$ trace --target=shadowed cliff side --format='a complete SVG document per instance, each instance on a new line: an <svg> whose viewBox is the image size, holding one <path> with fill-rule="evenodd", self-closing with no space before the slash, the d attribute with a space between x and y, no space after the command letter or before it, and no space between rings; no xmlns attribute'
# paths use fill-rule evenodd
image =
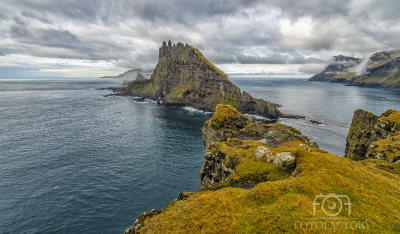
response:
<svg viewBox="0 0 400 234"><path fill-rule="evenodd" d="M236 108L243 113L256 114L273 119L278 118L281 114L274 104L268 101L254 98L249 94L245 92L241 93L240 88L231 82L226 74L220 70L202 55L200 51L193 47L179 42L177 45L171 45L170 40L167 45L164 41L159 50L159 60L149 81L136 81L130 82L127 91L131 94L156 100L161 104L165 106L190 106L201 110L210 111L215 111L215 107L219 104L229 105Z"/></svg>
<svg viewBox="0 0 400 234"><path fill-rule="evenodd" d="M346 139L345 157L355 160L374 159L380 159L389 161L393 161L398 156L400 156L400 111L390 109L380 115L379 117L367 111L359 109L355 111L348 135Z"/></svg>

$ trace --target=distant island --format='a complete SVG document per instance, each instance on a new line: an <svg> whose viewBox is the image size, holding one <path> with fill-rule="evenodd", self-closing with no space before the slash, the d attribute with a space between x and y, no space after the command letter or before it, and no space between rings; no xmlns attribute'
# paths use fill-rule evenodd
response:
<svg viewBox="0 0 400 234"><path fill-rule="evenodd" d="M386 51L378 52L370 56L368 56L364 59L339 55L333 57L333 61L321 72L310 78L309 81L314 81L338 83L343 83L350 86L370 87L377 88L396 89L400 89L400 50L392 50L390 51Z"/></svg>
<svg viewBox="0 0 400 234"><path fill-rule="evenodd" d="M130 80L131 81L135 79L138 72L142 74L151 74L152 70L144 70L140 68L137 68L128 70L127 71L116 76L103 76L100 78L117 78L126 80Z"/></svg>

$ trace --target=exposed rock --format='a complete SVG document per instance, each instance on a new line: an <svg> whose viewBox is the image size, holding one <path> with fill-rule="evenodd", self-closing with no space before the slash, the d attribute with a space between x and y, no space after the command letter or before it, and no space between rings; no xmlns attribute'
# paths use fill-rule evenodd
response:
<svg viewBox="0 0 400 234"><path fill-rule="evenodd" d="M196 193L193 192L183 192L179 194L177 200L178 201L182 200L186 200L191 196Z"/></svg>
<svg viewBox="0 0 400 234"><path fill-rule="evenodd" d="M285 170L288 170L295 167L296 160L294 156L289 152L284 152L276 154L273 160L273 163L281 168Z"/></svg>
<svg viewBox="0 0 400 234"><path fill-rule="evenodd" d="M318 149L318 145L308 137L303 135L297 130L288 126L280 124L265 124L254 120L240 113L232 107L227 105L217 105L215 113L211 119L206 121L202 129L204 145L206 150L205 155L205 161L203 167L200 172L200 190L204 190L210 187L214 187L220 183L233 184L237 187L241 187L235 182L229 181L228 177L232 174L236 174L236 167L239 163L239 159L234 157L227 158L225 154L216 146L216 142L230 142L234 145L228 147L240 147L240 142L236 146L233 139L242 140L257 140L271 147L277 147L282 144L293 141L300 141ZM247 179L245 183L241 182L241 184L252 184L252 186L263 181L258 179L251 182ZM273 157L272 153L267 158L268 163L272 161L271 157ZM258 155L260 152L260 158L262 150L255 154Z"/></svg>
<svg viewBox="0 0 400 234"><path fill-rule="evenodd" d="M298 146L310 152L311 152L313 151L309 148L311 147L309 147L305 144L301 144Z"/></svg>
<svg viewBox="0 0 400 234"><path fill-rule="evenodd" d="M261 146L259 147L258 147L255 153L255 156L258 161L262 159L262 158L266 158L268 162L274 161L273 160L274 157L271 151L268 148Z"/></svg>
<svg viewBox="0 0 400 234"><path fill-rule="evenodd" d="M382 159L389 160L400 153L400 142L398 143L397 138L400 133L399 131L400 123L400 112L395 110L389 110L383 113L379 117L369 112L359 109L355 111L348 135L346 139L345 157L355 160L359 160L371 158L376 159Z"/></svg>
<svg viewBox="0 0 400 234"><path fill-rule="evenodd" d="M349 80L356 75L354 68L359 65L362 61L362 59L358 58L351 57L339 55L340 56L334 56L331 63L321 72L311 77L308 81L332 82L335 83L346 82L344 81Z"/></svg>
<svg viewBox="0 0 400 234"><path fill-rule="evenodd" d="M201 110L210 111L214 111L217 104L227 104L237 108L240 112L260 115L265 117L274 119L279 117L280 112L273 103L260 99L253 98L251 95L245 92L241 93L240 89L230 81L227 75L220 70L202 55L200 51L193 47L179 42L172 46L169 40L168 44L164 42L159 50L159 61L149 80L143 81L134 81L129 84L127 92L137 96L143 96L157 101L164 106L190 106Z"/></svg>
<svg viewBox="0 0 400 234"><path fill-rule="evenodd" d="M159 214L163 211L154 209L150 211L142 213L135 222L133 226L125 230L124 234L136 234L140 233L140 230L143 226L145 220L149 218L151 218L155 215Z"/></svg>
<svg viewBox="0 0 400 234"><path fill-rule="evenodd" d="M234 173L234 169L225 165L224 166L225 158L225 154L221 152L215 150L214 146L212 144L205 153L205 160L202 168L200 171L200 190L203 190L214 184L218 183L227 179L230 174ZM235 166L235 162L234 164L230 166Z"/></svg>
<svg viewBox="0 0 400 234"><path fill-rule="evenodd" d="M391 161L392 163L396 163L400 162L400 156L396 156L398 157L394 157Z"/></svg>
<svg viewBox="0 0 400 234"><path fill-rule="evenodd" d="M138 82L146 81L149 79L145 77L142 73L138 72L137 73L135 81L140 81Z"/></svg>

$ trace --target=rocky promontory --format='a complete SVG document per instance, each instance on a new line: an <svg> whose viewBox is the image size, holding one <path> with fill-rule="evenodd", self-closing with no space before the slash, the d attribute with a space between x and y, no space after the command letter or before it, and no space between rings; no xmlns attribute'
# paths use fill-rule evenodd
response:
<svg viewBox="0 0 400 234"><path fill-rule="evenodd" d="M205 161L200 173L200 191L195 193L191 192L182 192L163 209L146 212L139 216L131 227L126 230L125 234L142 233L341 233L397 233L400 223L398 216L400 209L400 164L373 158L367 160L357 161L331 154L318 148L314 142L294 128L279 124L264 124L241 114L229 105L218 105L212 118L206 121L202 130L205 148ZM366 121L358 126L360 130L374 122L378 128L388 129L391 133L384 140L395 142L392 129L397 129L398 111L389 110L376 119L370 114L358 112L357 119ZM338 206L326 205L323 209L325 198L338 198ZM336 221L325 224L326 219L332 219L332 212ZM378 143L376 149L385 145ZM340 201L343 196L349 199ZM387 148L388 152L394 148ZM395 157L390 161L399 159Z"/></svg>
<svg viewBox="0 0 400 234"><path fill-rule="evenodd" d="M333 61L321 72L310 78L309 81L331 82L342 83L350 86L371 87L377 88L398 89L400 88L400 50L393 50L389 51L384 51L376 53L363 59L345 56L334 56Z"/></svg>
<svg viewBox="0 0 400 234"><path fill-rule="evenodd" d="M187 106L206 111L215 111L216 104L226 104L238 109L242 113L256 114L273 119L280 117L281 113L273 103L260 99L255 98L245 92L241 92L240 88L231 82L226 74L219 69L206 58L203 55L199 50L187 44L179 43L172 45L170 41L168 43L164 42L159 50L158 62L149 80L143 81L133 81L129 83L127 93L156 100L160 104L164 106Z"/></svg>
<svg viewBox="0 0 400 234"><path fill-rule="evenodd" d="M202 129L205 152L205 161L200 173L200 190L214 189L218 189L229 186L233 187L250 188L261 182L271 180L274 176L259 174L259 171L249 172L251 171L242 172L240 168L247 164L255 163L253 161L248 161L244 158L256 147L262 147L267 145L271 147L276 147L282 144L295 141L304 143L318 149L318 145L308 137L303 135L297 130L291 127L280 124L265 124L260 121L255 121L251 118L239 113L237 110L227 105L218 105L215 113L211 119L206 121ZM302 144L305 147L309 149L306 145Z"/></svg>

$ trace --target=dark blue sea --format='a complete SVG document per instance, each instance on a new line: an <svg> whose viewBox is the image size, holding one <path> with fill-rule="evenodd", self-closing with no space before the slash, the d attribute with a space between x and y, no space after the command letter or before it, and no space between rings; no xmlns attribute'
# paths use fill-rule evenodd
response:
<svg viewBox="0 0 400 234"><path fill-rule="evenodd" d="M204 114L188 109L159 107L152 101L137 102L131 97L102 97L111 91L94 89L120 84L120 80L93 78L61 78L55 79L0 79L0 233L121 233L133 224L138 215L153 208L160 209L176 198L181 191L199 191L199 174L204 158L204 152L201 129L205 120L210 119L210 114ZM231 79L236 85L255 96L283 105L280 109L284 113L307 115L310 119L321 121L321 125L311 123L307 120L278 120L278 122L294 126L317 142L321 148L342 156L344 152L345 140L354 110L362 108L378 115L389 108L400 109L400 91L352 87L348 87L338 84L307 82L302 79Z"/></svg>

